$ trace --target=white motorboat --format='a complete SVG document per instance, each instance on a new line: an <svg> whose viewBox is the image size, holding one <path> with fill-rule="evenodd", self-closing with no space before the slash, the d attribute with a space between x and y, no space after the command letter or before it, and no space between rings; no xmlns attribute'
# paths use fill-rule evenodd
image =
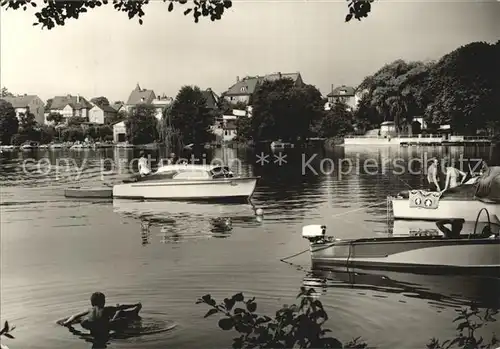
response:
<svg viewBox="0 0 500 349"><path fill-rule="evenodd" d="M477 178L473 178L462 185L448 190L443 193L435 192L430 192L423 190L413 190L400 192L395 197L389 196L388 198L392 205L392 214L394 219L417 220L429 220L434 221L444 219L462 219L475 222L477 213L482 209L486 209L490 214L490 220L495 222L500 223L500 204L486 197L481 198L475 195L477 188L475 184ZM484 215L480 217L480 221L486 222L489 218Z"/></svg>
<svg viewBox="0 0 500 349"><path fill-rule="evenodd" d="M154 174L143 177L137 177L131 180L124 180L122 184L113 185L113 197L125 199L151 199L174 200L191 201L195 200L206 201L219 200L223 201L230 200L237 200L238 201L249 200L253 194L259 177L235 177L228 167L204 165L178 164L161 166Z"/></svg>
<svg viewBox="0 0 500 349"><path fill-rule="evenodd" d="M477 273L481 272L494 273L500 272L500 238L498 234L484 233L453 236L424 236L384 237L341 240L326 235L326 227L321 225L311 225L303 227L302 236L309 240L312 264L314 269L327 269L331 267L337 267L367 269L408 271L429 274L457 271Z"/></svg>

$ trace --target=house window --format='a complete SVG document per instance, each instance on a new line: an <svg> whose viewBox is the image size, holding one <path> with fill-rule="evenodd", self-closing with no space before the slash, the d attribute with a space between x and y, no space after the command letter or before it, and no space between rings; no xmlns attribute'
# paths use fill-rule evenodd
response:
<svg viewBox="0 0 500 349"><path fill-rule="evenodd" d="M240 91L242 92L246 92L247 88L248 87L242 86L244 87L241 87Z"/></svg>
<svg viewBox="0 0 500 349"><path fill-rule="evenodd" d="M228 136L228 132L226 129L224 132L225 136Z"/></svg>

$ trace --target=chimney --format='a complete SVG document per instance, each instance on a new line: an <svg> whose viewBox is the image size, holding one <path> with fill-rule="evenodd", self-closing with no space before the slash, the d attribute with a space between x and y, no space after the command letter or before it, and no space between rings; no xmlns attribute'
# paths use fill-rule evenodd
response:
<svg viewBox="0 0 500 349"><path fill-rule="evenodd" d="M282 79L282 73L280 72L278 72L278 78L281 79Z"/></svg>
<svg viewBox="0 0 500 349"><path fill-rule="evenodd" d="M238 83L240 80L239 76L236 77L236 82Z"/></svg>
<svg viewBox="0 0 500 349"><path fill-rule="evenodd" d="M78 93L77 96L77 103L80 103L80 97Z"/></svg>

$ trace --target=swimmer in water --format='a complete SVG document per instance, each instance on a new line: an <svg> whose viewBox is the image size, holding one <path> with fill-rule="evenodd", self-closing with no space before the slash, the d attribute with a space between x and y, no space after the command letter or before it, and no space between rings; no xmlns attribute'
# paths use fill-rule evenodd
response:
<svg viewBox="0 0 500 349"><path fill-rule="evenodd" d="M70 317L61 324L64 326L70 326L75 323L79 322L82 327L90 331L91 335L95 337L101 337L109 335L110 330L117 330L126 328L130 321L140 319L138 314L142 307L141 303L129 305L105 306L105 295L100 292L94 292L91 297L91 308L88 310L74 315ZM133 309L128 311L127 309Z"/></svg>

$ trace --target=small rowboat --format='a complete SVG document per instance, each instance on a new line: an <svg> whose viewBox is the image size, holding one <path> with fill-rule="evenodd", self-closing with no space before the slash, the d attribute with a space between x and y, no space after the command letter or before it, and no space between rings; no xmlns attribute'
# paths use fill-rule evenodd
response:
<svg viewBox="0 0 500 349"><path fill-rule="evenodd" d="M113 189L110 187L71 187L66 189L64 193L65 197L74 198L107 198L111 199L113 196Z"/></svg>

